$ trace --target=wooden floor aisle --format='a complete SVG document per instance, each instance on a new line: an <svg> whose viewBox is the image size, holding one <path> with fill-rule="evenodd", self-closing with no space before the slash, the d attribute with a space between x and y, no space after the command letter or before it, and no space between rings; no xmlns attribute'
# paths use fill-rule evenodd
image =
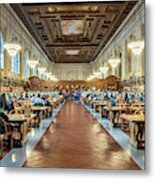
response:
<svg viewBox="0 0 155 180"><path fill-rule="evenodd" d="M55 121L49 128L36 147L30 156L27 160L24 166L27 167L36 167L71 168L87 168L110 169L139 169L139 168L126 153L113 139L98 123L82 105L74 102L66 102L58 114Z"/></svg>

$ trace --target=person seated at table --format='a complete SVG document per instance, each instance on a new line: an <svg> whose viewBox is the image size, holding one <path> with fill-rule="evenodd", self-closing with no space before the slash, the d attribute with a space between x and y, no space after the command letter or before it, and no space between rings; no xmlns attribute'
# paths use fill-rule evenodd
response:
<svg viewBox="0 0 155 180"><path fill-rule="evenodd" d="M21 93L18 99L19 100L24 100L24 93Z"/></svg>
<svg viewBox="0 0 155 180"><path fill-rule="evenodd" d="M111 93L110 102L111 100L111 104L112 108L114 106L116 106L116 100Z"/></svg>
<svg viewBox="0 0 155 180"><path fill-rule="evenodd" d="M129 96L128 92L129 91L125 90L123 100L125 101L123 102L129 103L129 98L130 100Z"/></svg>
<svg viewBox="0 0 155 180"><path fill-rule="evenodd" d="M29 97L27 91L25 95L25 100L28 100Z"/></svg>
<svg viewBox="0 0 155 180"><path fill-rule="evenodd" d="M78 98L78 101L80 101L81 93L79 90L77 94Z"/></svg>
<svg viewBox="0 0 155 180"><path fill-rule="evenodd" d="M122 96L120 92L119 92L116 97L115 97L118 103L120 103L122 100Z"/></svg>
<svg viewBox="0 0 155 180"><path fill-rule="evenodd" d="M141 93L140 100L142 102L146 101L145 100L143 93Z"/></svg>
<svg viewBox="0 0 155 180"><path fill-rule="evenodd" d="M133 93L130 98L130 102L131 101L135 100L135 95Z"/></svg>
<svg viewBox="0 0 155 180"><path fill-rule="evenodd" d="M31 97L31 102L35 102L34 101L36 97L36 95L34 93Z"/></svg>
<svg viewBox="0 0 155 180"><path fill-rule="evenodd" d="M7 123L9 122L9 118L4 112L3 108L0 108L0 117ZM0 134L1 134L5 133L5 129L4 124L3 125L0 121ZM12 131L13 130L13 126L9 123L10 124L7 124L7 127L9 131Z"/></svg>
<svg viewBox="0 0 155 180"><path fill-rule="evenodd" d="M131 108L132 104L131 102L129 103L127 103L126 106L126 110L125 114L133 114L133 112Z"/></svg>
<svg viewBox="0 0 155 180"><path fill-rule="evenodd" d="M59 95L63 95L63 92L60 90L61 91L57 94Z"/></svg>
<svg viewBox="0 0 155 180"><path fill-rule="evenodd" d="M106 91L104 94L104 99L107 100L109 99L108 94Z"/></svg>
<svg viewBox="0 0 155 180"><path fill-rule="evenodd" d="M62 95L66 98L64 99L67 99L67 93L65 89L63 89L62 91Z"/></svg>
<svg viewBox="0 0 155 180"><path fill-rule="evenodd" d="M98 100L98 96L95 94L93 94L92 97L93 100Z"/></svg>
<svg viewBox="0 0 155 180"><path fill-rule="evenodd" d="M2 109L0 109L0 117L1 117L6 121L10 120L9 119L8 116L4 113Z"/></svg>
<svg viewBox="0 0 155 180"><path fill-rule="evenodd" d="M77 92L78 92L75 88L74 93L74 100L77 101Z"/></svg>
<svg viewBox="0 0 155 180"><path fill-rule="evenodd" d="M89 94L87 94L86 97L87 98L91 95Z"/></svg>
<svg viewBox="0 0 155 180"><path fill-rule="evenodd" d="M46 96L44 95L42 95L41 99L45 101L46 100Z"/></svg>
<svg viewBox="0 0 155 180"><path fill-rule="evenodd" d="M49 96L47 95L45 99L45 106L51 106L51 104L49 100Z"/></svg>
<svg viewBox="0 0 155 180"><path fill-rule="evenodd" d="M88 99L89 100L93 99L91 98L91 94L89 94Z"/></svg>
<svg viewBox="0 0 155 180"><path fill-rule="evenodd" d="M0 106L3 110L8 112L8 113L13 110L14 110L14 109L13 100L12 102L11 97L8 96L7 98L6 95L3 93L0 98Z"/></svg>
<svg viewBox="0 0 155 180"><path fill-rule="evenodd" d="M45 106L45 101L42 99L40 94L38 94L38 95L34 100L34 106Z"/></svg>
<svg viewBox="0 0 155 180"><path fill-rule="evenodd" d="M45 102L45 106L51 107L50 110L51 108L50 113L50 117L52 117L52 109L53 107L49 100L49 96L46 96Z"/></svg>

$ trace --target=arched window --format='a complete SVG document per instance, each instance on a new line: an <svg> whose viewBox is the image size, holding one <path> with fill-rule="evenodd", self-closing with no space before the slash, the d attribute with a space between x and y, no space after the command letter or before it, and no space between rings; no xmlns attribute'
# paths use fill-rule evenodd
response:
<svg viewBox="0 0 155 180"><path fill-rule="evenodd" d="M38 76L41 80L42 79L42 75L40 71L38 71Z"/></svg>
<svg viewBox="0 0 155 180"><path fill-rule="evenodd" d="M21 64L20 57L20 53L17 54L17 58L16 65L17 63L16 73L19 74L20 74L20 68Z"/></svg>
<svg viewBox="0 0 155 180"><path fill-rule="evenodd" d="M4 41L3 43L3 37L1 31L0 34L0 69L4 69L4 49L3 45Z"/></svg>
<svg viewBox="0 0 155 180"><path fill-rule="evenodd" d="M33 68L33 75L36 76L37 75L36 68L37 70L36 66Z"/></svg>
<svg viewBox="0 0 155 180"><path fill-rule="evenodd" d="M24 75L25 77L29 77L30 75L30 70L29 66L27 62L28 59L29 61L29 55L28 51L25 51L24 56Z"/></svg>
<svg viewBox="0 0 155 180"><path fill-rule="evenodd" d="M12 58L12 72L17 73L15 74L20 74L20 52L19 52L13 57Z"/></svg>

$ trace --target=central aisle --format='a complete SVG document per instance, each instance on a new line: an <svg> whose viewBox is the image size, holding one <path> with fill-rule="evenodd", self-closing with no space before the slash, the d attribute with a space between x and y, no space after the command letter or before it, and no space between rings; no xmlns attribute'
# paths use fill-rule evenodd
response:
<svg viewBox="0 0 155 180"><path fill-rule="evenodd" d="M111 169L139 169L138 167L131 159L127 154L113 139L99 124L81 104L77 104L74 102L66 102L56 117L55 122L49 128L25 163L25 167L42 167L65 168L88 168Z"/></svg>

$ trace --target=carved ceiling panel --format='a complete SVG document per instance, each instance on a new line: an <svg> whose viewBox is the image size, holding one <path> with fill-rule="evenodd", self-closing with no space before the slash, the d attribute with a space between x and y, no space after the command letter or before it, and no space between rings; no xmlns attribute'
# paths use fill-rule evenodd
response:
<svg viewBox="0 0 155 180"><path fill-rule="evenodd" d="M11 6L26 26L30 32L45 52L51 61L57 63L88 63L93 61L101 50L106 44L110 38L115 32L132 9L138 1L108 1L110 2L102 1L104 2L92 3L43 3L33 4L35 3L27 4L11 4Z"/></svg>

